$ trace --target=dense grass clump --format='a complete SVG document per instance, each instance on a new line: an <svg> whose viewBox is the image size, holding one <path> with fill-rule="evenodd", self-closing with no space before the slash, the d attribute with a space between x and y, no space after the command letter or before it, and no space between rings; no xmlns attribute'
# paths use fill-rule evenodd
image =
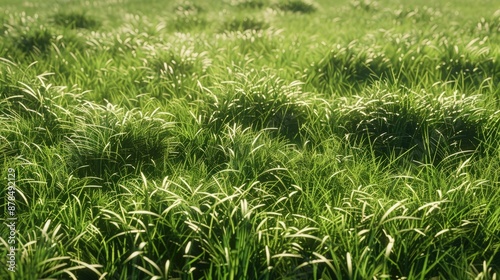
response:
<svg viewBox="0 0 500 280"><path fill-rule="evenodd" d="M54 101L51 96L44 97L43 95L58 91L41 86L39 89L34 89L27 85L23 85L25 86L18 89L18 95L10 97L11 105L7 111L9 116L19 121L18 128L22 128L21 134L26 134L31 136L33 141L37 143L43 143L50 145L60 140L64 132L63 123L65 116L65 112L56 106Z"/></svg>
<svg viewBox="0 0 500 280"><path fill-rule="evenodd" d="M57 25L62 26L66 28L73 29L94 29L98 28L101 24L98 20L88 15L84 12L70 12L68 13L64 12L60 12L53 15L53 22Z"/></svg>
<svg viewBox="0 0 500 280"><path fill-rule="evenodd" d="M198 52L191 47L183 47L179 50L173 49L160 50L156 56L150 58L147 62L147 68L151 70L152 74L147 83L155 83L156 87L161 90L153 96L160 98L172 96L189 96L190 91L197 87L197 82L205 76L208 69L212 65L212 60L208 58L206 52Z"/></svg>
<svg viewBox="0 0 500 280"><path fill-rule="evenodd" d="M386 47L376 45L368 47L361 44L357 41L350 42L347 46L337 45L322 59L315 65L311 72L314 81L323 89L339 89L343 90L355 88L359 85L369 85L378 80L401 83L411 86L430 80L455 82L469 86L477 87L490 79L494 81L499 79L500 72L497 54L492 54L490 48L484 46L484 42L476 38L464 45L446 43L438 43L440 47L434 45L422 47L410 41L400 41L407 40L389 32L385 36L392 37L394 45Z"/></svg>
<svg viewBox="0 0 500 280"><path fill-rule="evenodd" d="M162 76L173 80L177 80L194 75L200 76L206 71L210 64L210 60L206 59L206 53L200 53L196 52L191 48L182 48L179 52L169 51L162 53L155 59L151 63L154 70Z"/></svg>
<svg viewBox="0 0 500 280"><path fill-rule="evenodd" d="M302 98L302 93L300 90L300 83L294 83L287 85L279 78L271 76L253 76L240 75L237 81L224 84L220 89L220 93L214 96L214 102L210 109L211 110L209 124L213 126L217 130L225 124L239 123L246 127L252 127L256 129L271 128L276 129L277 133L292 139L296 138L301 128L307 117L308 111L308 105Z"/></svg>
<svg viewBox="0 0 500 280"><path fill-rule="evenodd" d="M55 39L51 31L45 27L41 27L33 30L27 30L14 39L14 47L24 53L35 53L39 55L45 54L50 50L52 43Z"/></svg>
<svg viewBox="0 0 500 280"><path fill-rule="evenodd" d="M276 3L276 7L281 10L287 12L299 13L303 13L306 14L315 12L317 8L316 7L313 3L309 1L299 0L281 0Z"/></svg>
<svg viewBox="0 0 500 280"><path fill-rule="evenodd" d="M318 76L322 83L335 83L340 85L351 84L354 82L367 82L384 78L391 76L393 71L393 66L389 58L379 49L373 48L365 49L355 48L356 42L352 42L349 46L335 49L323 60L319 63Z"/></svg>
<svg viewBox="0 0 500 280"><path fill-rule="evenodd" d="M21 252L20 257L17 261L20 268L16 271L16 275L24 279L43 278L64 278L68 277L75 278L79 270L86 266L90 271L94 271L93 275L101 275L97 269L101 266L95 265L90 265L72 258L72 253L68 249L72 247L74 240L70 240L65 237L64 228L61 224L54 225L54 221L48 220L42 226L31 229L20 242L18 249ZM46 260L41 263L37 261L42 259ZM55 270L54 267L62 268L60 270Z"/></svg>
<svg viewBox="0 0 500 280"><path fill-rule="evenodd" d="M341 115L341 126L345 128L348 137L355 142L361 141L377 154L384 154L388 156L399 156L405 154L414 160L432 163L438 163L447 156L455 154L478 152L478 148L486 121L486 116L484 111L477 107L476 97L467 97L454 94L450 96L443 94L436 100L426 93L415 99L412 93L385 93L365 98L358 98L350 105L340 105Z"/></svg>
<svg viewBox="0 0 500 280"><path fill-rule="evenodd" d="M261 30L267 28L269 25L265 22L264 21L253 18L246 17L244 18L236 18L230 21L224 23L222 29L224 31L235 31L256 30Z"/></svg>
<svg viewBox="0 0 500 280"><path fill-rule="evenodd" d="M191 13L185 13L181 14L178 14L174 17L173 21L173 25L176 31L185 32L196 28L203 27L205 26L207 22L204 17L197 14Z"/></svg>
<svg viewBox="0 0 500 280"><path fill-rule="evenodd" d="M0 227L0 255L7 256L15 245L16 270L12 272L6 262L0 268L0 279L207 279L473 279L494 280L500 274L500 87L498 13L490 9L498 4L493 0L481 0L474 6L458 0L447 3L426 0L396 1L303 0L147 1L125 0L93 1L0 1L0 163L2 224L16 223L15 237L8 226Z"/></svg>
<svg viewBox="0 0 500 280"><path fill-rule="evenodd" d="M368 0L361 0L363 1L357 0L353 0L355 1L350 1L350 4L353 9L359 9L368 12L377 12L380 8L380 4L378 1Z"/></svg>
<svg viewBox="0 0 500 280"><path fill-rule="evenodd" d="M15 62L28 61L32 61L33 57L46 58L50 57L51 54L56 53L56 54L66 50L71 51L83 51L86 47L84 39L83 39L76 34L69 31L55 36L53 30L42 25L40 26L32 26L24 28L9 28L5 37L2 50L9 59Z"/></svg>
<svg viewBox="0 0 500 280"><path fill-rule="evenodd" d="M207 23L205 18L203 15L204 8L198 4L187 1L180 1L173 9L174 15L173 19L169 23L169 27L171 24L174 28L174 30L183 32L191 30L200 27L204 27Z"/></svg>
<svg viewBox="0 0 500 280"><path fill-rule="evenodd" d="M156 117L156 112L145 114L141 112L130 111L126 112L111 105L106 107L90 104L81 108L81 116L76 118L76 127L74 132L67 137L68 163L71 167L78 171L78 175L84 177L95 177L106 181L115 180L130 173L145 172L153 170L160 161L167 160L168 156L168 148L173 145L173 141L169 135L169 128L172 124L161 118L161 114Z"/></svg>
<svg viewBox="0 0 500 280"><path fill-rule="evenodd" d="M445 81L454 80L461 80L466 83L481 84L486 78L491 78L496 82L500 77L500 65L498 62L498 57L486 55L489 53L488 48L481 47L474 45L475 41L472 41L461 51L458 46L448 46L442 54L441 57L441 63L437 66L441 71L441 79Z"/></svg>
<svg viewBox="0 0 500 280"><path fill-rule="evenodd" d="M496 35L500 34L500 10L497 10L491 17L485 18L483 17L479 20L474 28L474 31L480 34L491 35Z"/></svg>
<svg viewBox="0 0 500 280"><path fill-rule="evenodd" d="M420 8L409 8L396 10L394 14L397 21L409 21L414 23L425 22L429 22L433 21L437 18L442 16L442 12L431 7L424 6Z"/></svg>

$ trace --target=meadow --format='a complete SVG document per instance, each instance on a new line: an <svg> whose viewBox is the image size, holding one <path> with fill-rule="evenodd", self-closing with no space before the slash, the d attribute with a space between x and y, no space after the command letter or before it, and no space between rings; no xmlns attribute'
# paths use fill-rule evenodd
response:
<svg viewBox="0 0 500 280"><path fill-rule="evenodd" d="M0 201L2 208L0 279L440 279L499 279L500 267L500 2L492 0L377 0L223 0L219 1L89 0L0 0ZM15 272L9 270L8 261L11 245L15 246ZM7 225L16 217L15 233ZM15 196L15 214L9 209Z"/></svg>

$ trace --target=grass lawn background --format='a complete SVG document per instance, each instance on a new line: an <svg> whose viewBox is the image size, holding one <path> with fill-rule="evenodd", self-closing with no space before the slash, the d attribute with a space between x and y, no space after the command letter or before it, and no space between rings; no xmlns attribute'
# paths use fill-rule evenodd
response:
<svg viewBox="0 0 500 280"><path fill-rule="evenodd" d="M413 1L302 1L298 0L156 1L121 0L99 1L26 1L0 0L0 156L2 184L0 191L4 225L0 227L1 279L496 279L500 270L500 102L500 4L493 0ZM9 167L16 171L16 273L8 272L7 182Z"/></svg>

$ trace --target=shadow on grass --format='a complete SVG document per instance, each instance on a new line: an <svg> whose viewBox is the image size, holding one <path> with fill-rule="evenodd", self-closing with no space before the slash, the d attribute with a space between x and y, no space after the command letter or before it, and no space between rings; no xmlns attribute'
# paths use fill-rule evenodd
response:
<svg viewBox="0 0 500 280"><path fill-rule="evenodd" d="M53 15L52 18L54 24L67 28L72 29L88 29L93 30L99 28L102 24L96 19L84 12L60 12Z"/></svg>

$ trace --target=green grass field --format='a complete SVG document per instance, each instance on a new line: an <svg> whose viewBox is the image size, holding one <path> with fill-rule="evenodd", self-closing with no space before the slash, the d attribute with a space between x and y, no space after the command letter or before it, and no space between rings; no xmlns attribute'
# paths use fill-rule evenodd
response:
<svg viewBox="0 0 500 280"><path fill-rule="evenodd" d="M499 279L500 263L500 2L493 0L384 0L372 1L294 0L148 1L130 0L0 0L0 201L2 208L0 279L464 279Z"/></svg>

